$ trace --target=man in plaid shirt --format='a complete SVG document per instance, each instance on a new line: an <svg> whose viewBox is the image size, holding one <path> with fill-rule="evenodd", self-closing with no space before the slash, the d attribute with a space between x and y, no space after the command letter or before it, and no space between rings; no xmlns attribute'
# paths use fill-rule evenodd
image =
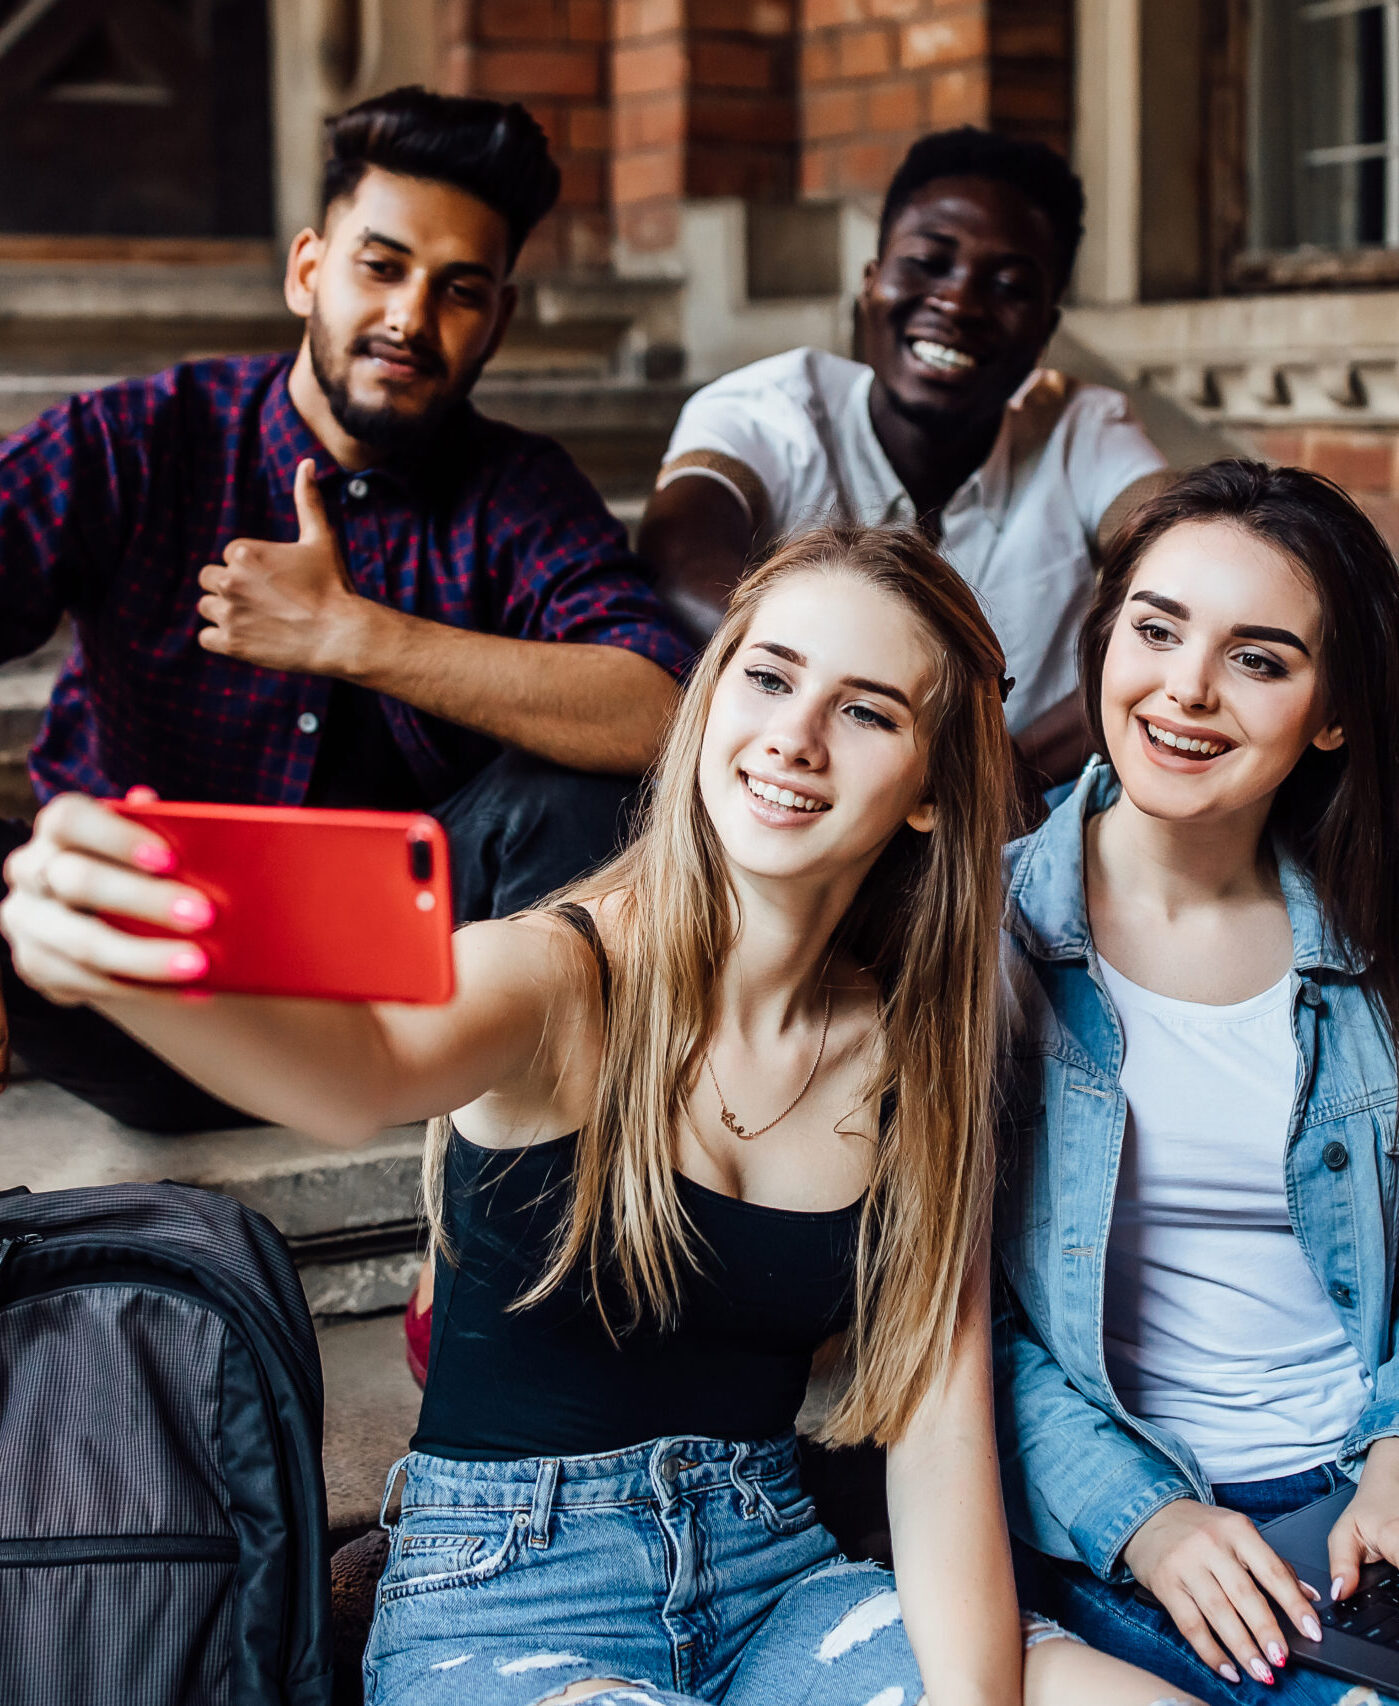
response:
<svg viewBox="0 0 1399 1706"><path fill-rule="evenodd" d="M296 356L202 361L68 400L0 447L0 657L32 651L70 614L78 639L55 688L30 764L38 798L73 789L110 797L142 784L169 798L434 810L449 831L458 917L509 913L610 852L624 804L654 752L688 652L615 521L559 445L478 416L467 395L504 334L516 299L510 275L522 241L557 198L559 176L542 133L523 108L404 89L371 100L330 122L322 230L300 232L289 251L285 294L307 328ZM0 962L14 1043L32 1067L129 1123L166 1132L231 1123L236 1117L92 1012L52 1007L15 978L6 949ZM19 823L0 827L0 854L28 835Z"/></svg>

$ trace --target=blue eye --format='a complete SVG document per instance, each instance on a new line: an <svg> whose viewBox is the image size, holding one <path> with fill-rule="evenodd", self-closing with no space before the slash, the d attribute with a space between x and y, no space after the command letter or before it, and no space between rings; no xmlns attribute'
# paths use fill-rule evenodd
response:
<svg viewBox="0 0 1399 1706"><path fill-rule="evenodd" d="M892 730L897 726L894 721L867 704L857 703L846 708L851 720L862 727Z"/></svg>
<svg viewBox="0 0 1399 1706"><path fill-rule="evenodd" d="M776 671L759 666L745 669L746 678L761 692L776 694L787 690L788 685L782 676Z"/></svg>

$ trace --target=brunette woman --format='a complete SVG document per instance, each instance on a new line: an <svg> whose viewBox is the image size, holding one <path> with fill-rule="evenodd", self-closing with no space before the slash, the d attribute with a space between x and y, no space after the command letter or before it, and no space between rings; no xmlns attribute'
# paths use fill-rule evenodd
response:
<svg viewBox="0 0 1399 1706"><path fill-rule="evenodd" d="M429 1382L365 1663L371 1703L687 1702L1003 1706L1028 1699L1129 1706L1162 1700L1161 1685L1017 1615L993 1441L985 1245L1001 842L1010 765L997 645L971 594L918 533L822 532L785 549L749 580L698 667L662 759L649 826L626 856L546 909L458 933L459 994L440 1011L134 993L114 977L177 982L179 881L148 876L154 839L91 801L68 797L41 813L34 840L11 860L4 920L22 970L55 998L91 1000L223 1097L345 1143L447 1106L430 1135L425 1184L439 1267ZM896 1575L841 1558L797 1481L792 1427L816 1346L846 1329L845 1381L824 1422L827 1440L886 1442ZM165 922L166 940L138 938L101 921L99 911Z"/></svg>
<svg viewBox="0 0 1399 1706"><path fill-rule="evenodd" d="M1040 1553L1047 1603L1071 1628L1215 1702L1264 1684L1300 1706L1379 1699L1292 1663L1321 1638L1318 1608L1355 1590L1362 1562L1399 1559L1399 1392L1394 1289L1399 1182L1394 1041L1399 998L1399 568L1371 523L1337 487L1306 472L1232 460L1194 472L1138 512L1113 547L1082 636L1081 677L1100 752L1071 798L1009 855L1008 956L1016 1009L999 1248L1012 1293L997 1345L1007 1496L1015 1528ZM1328 1580L1300 1583L1256 1526L1353 1482L1357 1492L1331 1533Z"/></svg>

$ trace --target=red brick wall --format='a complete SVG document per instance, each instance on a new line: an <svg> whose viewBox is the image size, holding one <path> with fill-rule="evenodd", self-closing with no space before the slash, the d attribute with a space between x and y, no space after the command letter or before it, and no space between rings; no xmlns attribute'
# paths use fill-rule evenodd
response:
<svg viewBox="0 0 1399 1706"><path fill-rule="evenodd" d="M799 83L801 92L800 189L805 196L879 195L914 137L931 129L974 123L1040 139L1067 150L1071 113L1070 10L1066 0L802 0Z"/></svg>
<svg viewBox="0 0 1399 1706"><path fill-rule="evenodd" d="M1303 467L1332 479L1358 501L1395 549L1399 550L1399 428L1342 428L1323 426L1306 427L1261 429L1251 433L1236 429L1236 436L1247 439L1258 454L1275 463Z"/></svg>
<svg viewBox="0 0 1399 1706"><path fill-rule="evenodd" d="M440 0L443 88L524 101L548 132L564 175L560 207L529 245L526 262L532 271L605 267L614 235L633 251L663 252L675 245L683 199L734 195L752 200L879 195L911 141L928 129L974 121L1067 146L1071 95L1069 0Z"/></svg>
<svg viewBox="0 0 1399 1706"><path fill-rule="evenodd" d="M446 91L522 101L544 128L562 173L559 206L528 243L522 271L539 272L603 270L610 261L612 229L610 167L613 117L610 106L611 0L438 0L442 74L438 85Z"/></svg>

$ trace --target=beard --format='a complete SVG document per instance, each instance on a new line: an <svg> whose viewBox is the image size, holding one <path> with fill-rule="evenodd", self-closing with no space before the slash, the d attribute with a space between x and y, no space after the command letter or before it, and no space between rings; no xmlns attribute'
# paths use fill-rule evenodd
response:
<svg viewBox="0 0 1399 1706"><path fill-rule="evenodd" d="M316 381L338 426L351 438L380 454L391 457L425 449L443 422L469 395L482 371L484 360L472 364L453 385L444 387L412 413L388 403L366 404L356 402L350 395L347 376L350 362L357 355L368 353L366 337L354 339L343 358L336 349L325 323L314 306L308 324L310 365ZM428 366L430 372L445 373L445 367L438 353L409 340L407 347L414 356Z"/></svg>

